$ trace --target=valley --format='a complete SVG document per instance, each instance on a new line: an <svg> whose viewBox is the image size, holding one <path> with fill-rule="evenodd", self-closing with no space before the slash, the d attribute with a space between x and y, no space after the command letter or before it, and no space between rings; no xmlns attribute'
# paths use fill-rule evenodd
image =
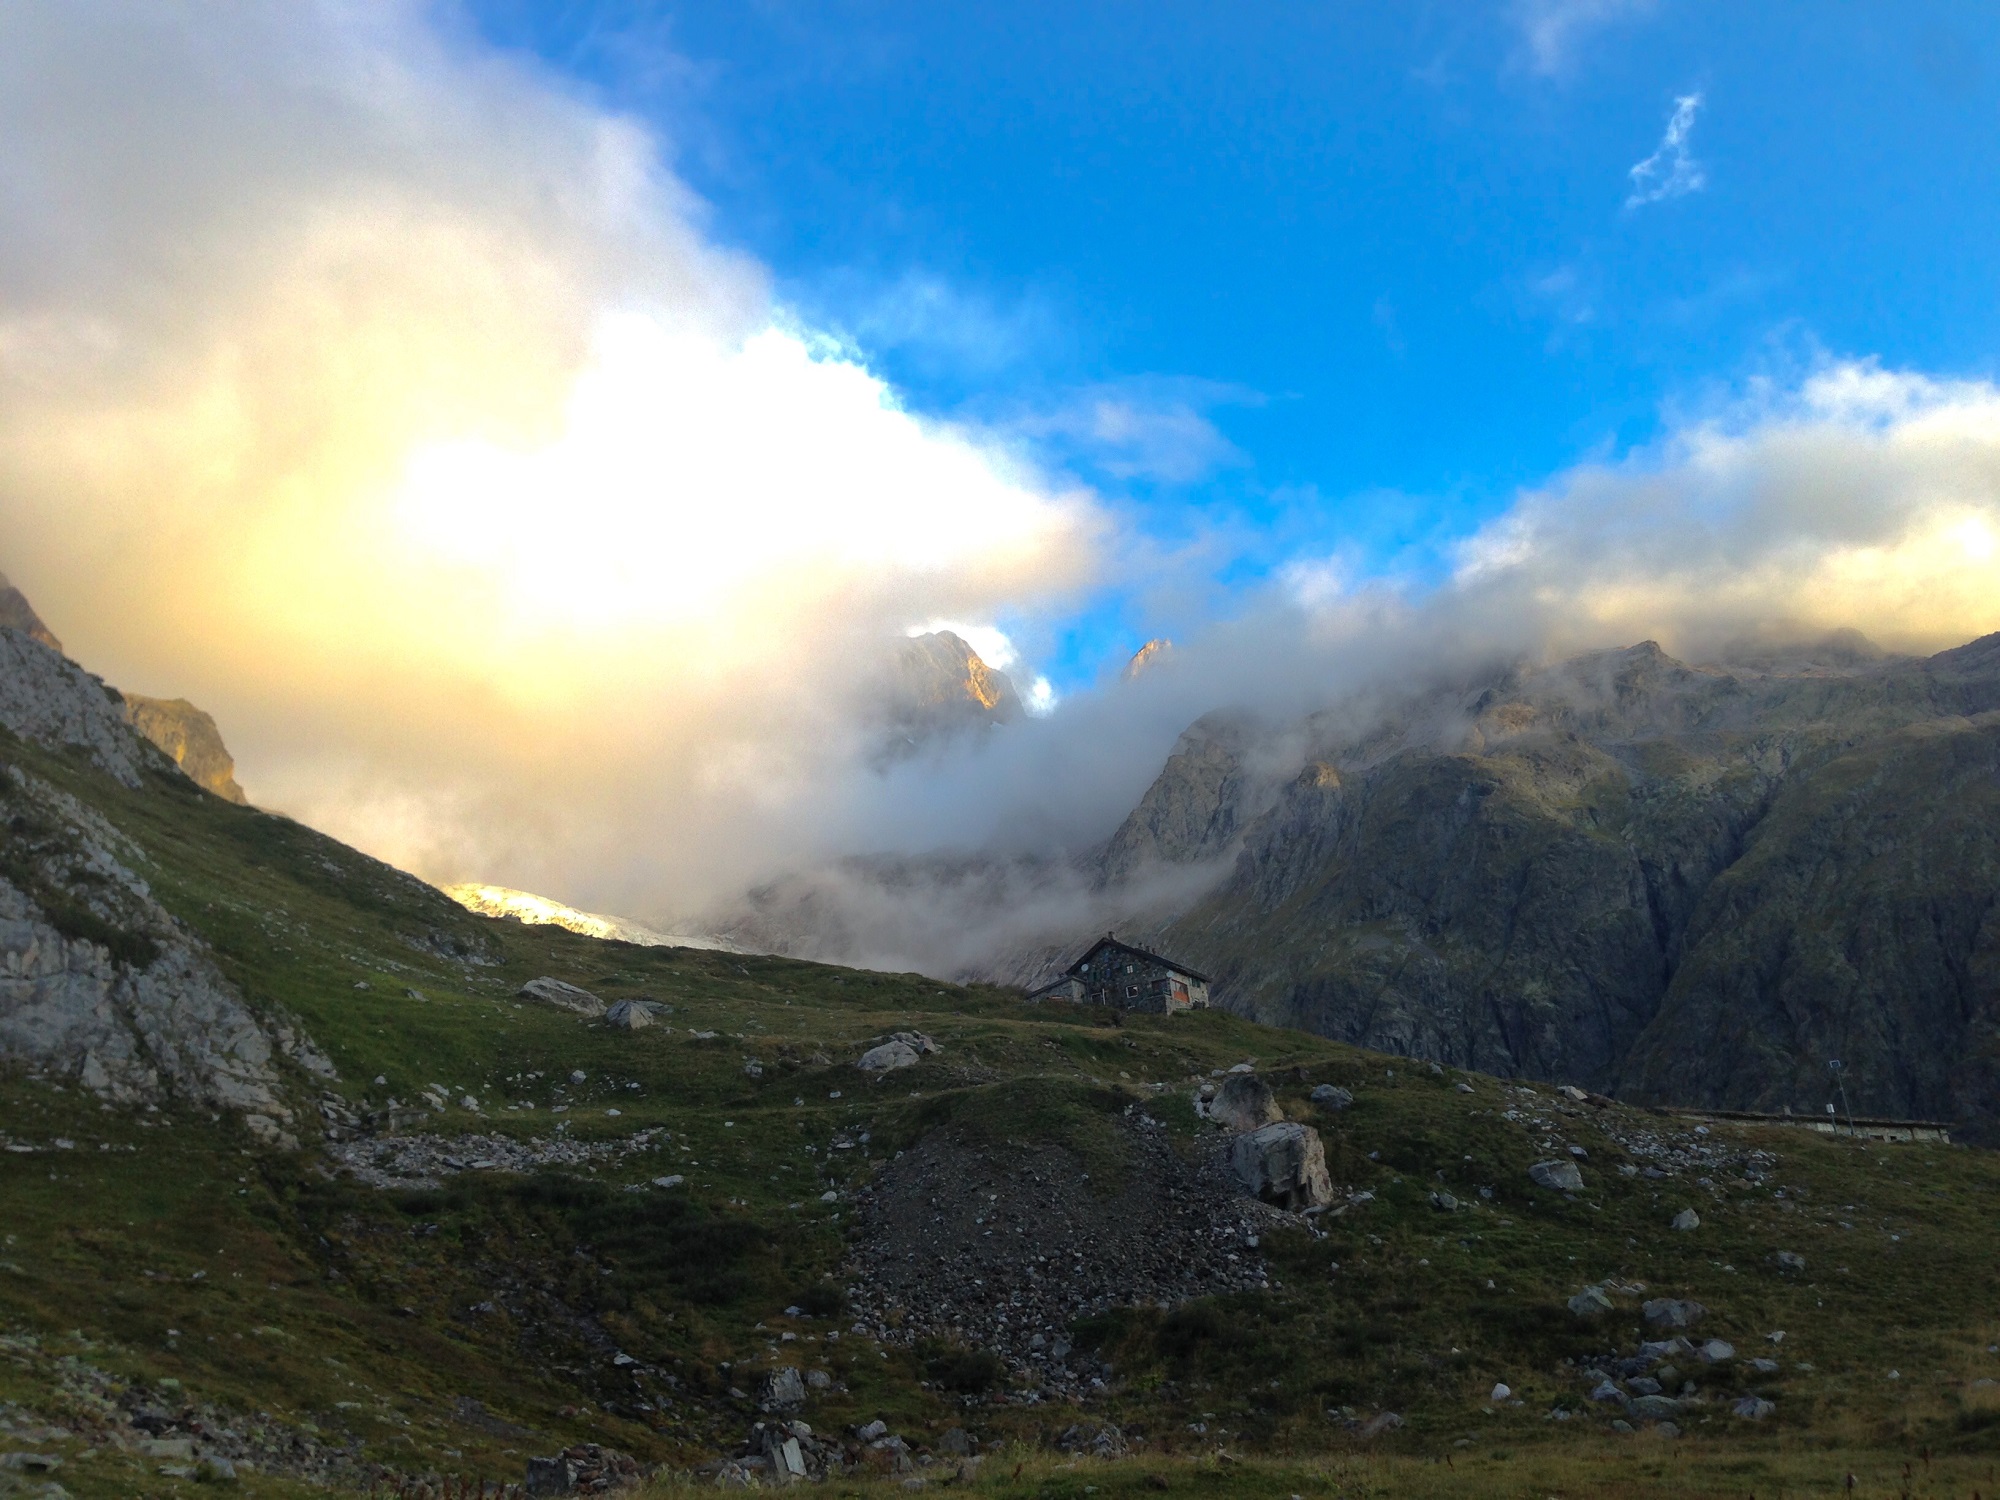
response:
<svg viewBox="0 0 2000 1500"><path fill-rule="evenodd" d="M835 1493L952 1484L991 1494L1531 1492L1736 1493L1750 1483L1812 1493L1856 1471L1882 1489L1910 1462L1941 1495L1989 1484L2000 1428L2000 1267L1990 1251L2000 1163L1963 1145L1884 1143L1680 1115L1380 1052L1215 1011L1159 1016L1023 1002L1019 991L744 954L629 944L470 914L438 893L290 821L212 795L95 720L87 695L4 740L10 883L103 956L134 909L104 892L143 883L151 926L96 962L110 1011L152 1047L142 939L185 946L271 1040L259 1063L270 1098L233 1096L200 1068L115 1093L58 1041L37 1051L19 1023L53 939L10 928L10 1056L0 1094L0 1481L23 1494L322 1493L460 1494L524 1481L530 1460L558 1459L585 1483L624 1456L660 1491L766 1481L794 1423L801 1461ZM1231 1135L1207 1119L1204 1092L1248 1071L1270 1087L1270 1110L1322 1140L1333 1196L1322 1212L1294 1215L1247 1198L1220 1164ZM927 1042L887 1072L856 1065L898 1032ZM522 994L545 977L589 992L577 1010Z"/></svg>

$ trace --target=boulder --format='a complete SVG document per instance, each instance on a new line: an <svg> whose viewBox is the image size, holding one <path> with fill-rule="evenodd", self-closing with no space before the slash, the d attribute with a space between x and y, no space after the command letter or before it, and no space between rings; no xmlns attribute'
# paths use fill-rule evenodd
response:
<svg viewBox="0 0 2000 1500"><path fill-rule="evenodd" d="M1253 1073L1232 1073L1221 1084L1209 1106L1209 1117L1234 1133L1253 1132L1265 1125L1280 1121L1282 1117L1269 1086Z"/></svg>
<svg viewBox="0 0 2000 1500"><path fill-rule="evenodd" d="M1663 1395L1647 1395L1632 1398L1627 1407L1628 1415L1634 1419L1648 1421L1667 1421L1680 1414L1682 1407L1679 1401Z"/></svg>
<svg viewBox="0 0 2000 1500"><path fill-rule="evenodd" d="M790 1409L802 1406L806 1398L804 1382L797 1368L786 1366L772 1371L765 1377L760 1390L760 1404L767 1409Z"/></svg>
<svg viewBox="0 0 2000 1500"><path fill-rule="evenodd" d="M1590 1393L1590 1399L1599 1402L1622 1402L1627 1399L1624 1392L1612 1381L1607 1378L1598 1383Z"/></svg>
<svg viewBox="0 0 2000 1500"><path fill-rule="evenodd" d="M602 1017L605 1013L605 1005L597 996L579 987L551 977L544 976L528 981L517 993L520 998L538 1001L591 1018Z"/></svg>
<svg viewBox="0 0 2000 1500"><path fill-rule="evenodd" d="M605 1013L605 1019L612 1027L629 1031L651 1026L655 1024L651 1013L642 1003L630 1000L621 1000L612 1004Z"/></svg>
<svg viewBox="0 0 2000 1500"><path fill-rule="evenodd" d="M1704 1305L1691 1299L1677 1299L1661 1298L1647 1300L1642 1305L1642 1314L1646 1322L1655 1327L1679 1330L1694 1326L1706 1313Z"/></svg>
<svg viewBox="0 0 2000 1500"><path fill-rule="evenodd" d="M1549 1160L1533 1164L1529 1170L1530 1177L1538 1185L1549 1189L1571 1193L1580 1192L1583 1188L1583 1178L1580 1170L1573 1160Z"/></svg>
<svg viewBox="0 0 2000 1500"><path fill-rule="evenodd" d="M1774 1257L1777 1265L1782 1271L1803 1272L1806 1268L1806 1262L1803 1256L1791 1251L1777 1251Z"/></svg>
<svg viewBox="0 0 2000 1500"><path fill-rule="evenodd" d="M1322 1108L1337 1112L1352 1106L1355 1097L1349 1090L1332 1084L1320 1084L1313 1089L1310 1096L1313 1103Z"/></svg>
<svg viewBox="0 0 2000 1500"><path fill-rule="evenodd" d="M1759 1421L1766 1419L1775 1412L1775 1405L1771 1401L1753 1396L1746 1396L1733 1403L1731 1410L1734 1415L1748 1420Z"/></svg>
<svg viewBox="0 0 2000 1500"><path fill-rule="evenodd" d="M1294 1211L1322 1208L1332 1200L1332 1188L1325 1161L1323 1145L1315 1129L1294 1123L1278 1122L1238 1135L1230 1147L1230 1169L1246 1191L1264 1201Z"/></svg>
<svg viewBox="0 0 2000 1500"><path fill-rule="evenodd" d="M1685 1232L1698 1229L1702 1222L1698 1214L1692 1208L1685 1208L1674 1214L1671 1223L1672 1230Z"/></svg>
<svg viewBox="0 0 2000 1500"><path fill-rule="evenodd" d="M1698 1353L1704 1363L1717 1364L1729 1362L1735 1358L1734 1346L1721 1339L1711 1339L1700 1346Z"/></svg>
<svg viewBox="0 0 2000 1500"><path fill-rule="evenodd" d="M1403 1417L1394 1412L1381 1412L1368 1420L1359 1430L1359 1436L1365 1440L1372 1439L1387 1431L1392 1431L1405 1425Z"/></svg>
<svg viewBox="0 0 2000 1500"><path fill-rule="evenodd" d="M1581 1318L1594 1317L1609 1313L1614 1310L1612 1302L1600 1286L1590 1286L1583 1289L1568 1300L1568 1310L1574 1315Z"/></svg>
<svg viewBox="0 0 2000 1500"><path fill-rule="evenodd" d="M893 1040L870 1049L862 1054L854 1066L865 1072L885 1073L916 1065L920 1059L917 1050L901 1040Z"/></svg>

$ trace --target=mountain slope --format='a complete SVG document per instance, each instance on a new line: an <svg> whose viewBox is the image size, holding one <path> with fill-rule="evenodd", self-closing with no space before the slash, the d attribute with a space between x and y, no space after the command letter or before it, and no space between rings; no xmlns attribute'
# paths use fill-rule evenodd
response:
<svg viewBox="0 0 2000 1500"><path fill-rule="evenodd" d="M1430 1484L1454 1455L1453 1493L1520 1493L1519 1460L1570 1493L1736 1493L1744 1464L1799 1491L1846 1470L1885 1477L1920 1447L1961 1490L1991 1463L1998 1277L1989 1239L2000 1174L1990 1154L1686 1120L1418 1065L1224 1014L1116 1018L990 989L760 957L631 945L472 915L429 887L287 820L207 794L132 730L98 681L26 637L0 633L0 854L11 893L0 952L0 1484L58 1463L64 1493L105 1500L226 1477L247 1497L343 1492L461 1493L523 1479L529 1457L613 1448L712 1488L773 1448L771 1422L809 1423L812 1460L857 1494L962 1479L965 1449L988 1455L976 1488L993 1494L1304 1493L1331 1474ZM1339 1198L1316 1218L1251 1203L1221 1174L1233 1140L1203 1115L1202 1088L1251 1067L1288 1123L1317 1129ZM136 1014L133 986L157 992L132 1052L157 1072L140 1091L21 1030L49 954L111 991L111 1022ZM210 1024L197 996L221 996L266 1043L270 1112L162 1061ZM1641 1409L1645 1298L1694 1299L1744 1358L1675 1353L1693 1390ZM532 997L550 977L619 1003L625 1025ZM1531 1170L1576 1151L1584 1165L1574 1192L1540 1186ZM1665 1412L1703 1436L1665 1473ZM1747 1361L1772 1329L1790 1330L1768 1368ZM1669 1216L1698 1204L1700 1231L1669 1232ZM1611 1425L1629 1415L1652 1434L1635 1446ZM1143 1251L1146 1297L1123 1267ZM248 1060L222 1048L211 1075Z"/></svg>
<svg viewBox="0 0 2000 1500"><path fill-rule="evenodd" d="M1405 703L1360 737L1321 736L1315 758L1246 829L1236 869L1211 895L1165 926L1158 938L1218 973L1218 994L1243 1013L1373 1046L1507 1074L1566 1079L1651 1099L1818 1110L1825 1101L1826 1057L1841 1056L1855 1109L1955 1119L1978 1134L1995 1129L1991 1042L2000 1004L1989 977L2000 824L1986 816L1988 715L2000 706L2000 636L1922 662L1851 653L1743 668L1688 668L1648 644L1539 670L1514 669Z"/></svg>

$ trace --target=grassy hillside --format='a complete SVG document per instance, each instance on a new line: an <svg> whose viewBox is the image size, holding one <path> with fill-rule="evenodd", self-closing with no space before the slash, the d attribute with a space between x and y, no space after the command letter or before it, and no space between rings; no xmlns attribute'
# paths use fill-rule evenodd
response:
<svg viewBox="0 0 2000 1500"><path fill-rule="evenodd" d="M338 1067L339 1082L292 1077L297 1102L334 1127L293 1153L262 1148L226 1113L106 1106L74 1084L15 1067L0 1087L0 1452L60 1457L53 1479L77 1497L200 1492L176 1445L196 1422L264 1456L234 1487L264 1496L448 1474L519 1480L527 1456L591 1441L682 1471L731 1451L750 1434L761 1376L780 1365L827 1372L802 1415L822 1435L881 1419L924 1459L961 1427L985 1454L975 1486L993 1494L1567 1493L1739 1494L1827 1489L1851 1471L1886 1494L1911 1462L1911 1493L1992 1493L2000 1420L2000 1216L2000 1160L1962 1147L1880 1145L1682 1120L1396 1059L1216 1013L1164 1019L1025 1007L1014 993L779 960L614 944L482 918L322 837L154 771L138 791L11 739L0 756L86 801L143 849L153 894L208 943L245 997L296 1018ZM845 1272L898 1200L885 1190L923 1141L1001 1199L1022 1160L1060 1163L1067 1192L1116 1194L1155 1140L1198 1162L1219 1140L1190 1104L1199 1082L1246 1061L1273 1084L1283 1110L1321 1130L1341 1207L1216 1245L1269 1284L1183 1304L1106 1310L1077 1321L1078 1400L934 1334L904 1340L926 1309L883 1306ZM1703 1398L1681 1415L1682 1438L1617 1433L1582 1373L1636 1348L1643 1299L1696 1297L1710 1309L1692 1337L1730 1340L1735 1360L1685 1368ZM514 997L539 975L671 1008L635 1032ZM941 1044L917 1066L871 1080L852 1065L866 1046L907 1029ZM1528 1166L1581 1148L1585 1189L1573 1198L1532 1184ZM1608 1283L1613 1313L1579 1319L1564 1304L1585 1285ZM339 1168L330 1151L370 1169L435 1185L374 1186ZM961 1227L940 1260L983 1252L992 1227ZM169 1417L151 1453L132 1445L132 1414ZM1065 1456L1112 1425L1126 1457ZM1347 1087L1354 1105L1329 1113L1309 1100L1319 1082ZM1775 1403L1760 1422L1730 1414L1746 1393ZM0 1486L43 1482L30 1470L0 1467ZM939 1484L955 1462L913 1470Z"/></svg>

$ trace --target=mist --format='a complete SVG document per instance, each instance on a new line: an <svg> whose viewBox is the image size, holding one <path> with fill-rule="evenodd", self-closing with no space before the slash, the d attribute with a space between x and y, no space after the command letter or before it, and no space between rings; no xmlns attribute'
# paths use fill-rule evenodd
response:
<svg viewBox="0 0 2000 1500"><path fill-rule="evenodd" d="M669 163L672 144L419 4L245 4L180 8L82 3L7 13L0 65L0 562L82 662L131 690L194 699L218 718L251 796L435 881L491 881L669 927L790 875L838 909L856 960L950 973L1184 900L1214 872L1165 872L1107 899L1077 863L1118 826L1191 722L1218 710L1269 724L1277 758L1302 715L1500 662L1652 639L1694 660L1741 636L1801 637L1854 626L1891 650L1930 651L2000 627L2000 389L1847 359L1745 387L1640 450L1551 475L1415 576L1363 569L1345 554L1297 557L1263 584L1226 594L1153 545L1120 506L1041 458L1030 433L915 416L860 355L783 307L763 266L721 244ZM874 709L882 664L906 630L931 620L1058 622L1103 579L1147 567L1199 584L1161 618L1177 642L1167 664L1124 682L1115 663L1051 712L880 767ZM915 857L969 873L894 888L842 861Z"/></svg>

